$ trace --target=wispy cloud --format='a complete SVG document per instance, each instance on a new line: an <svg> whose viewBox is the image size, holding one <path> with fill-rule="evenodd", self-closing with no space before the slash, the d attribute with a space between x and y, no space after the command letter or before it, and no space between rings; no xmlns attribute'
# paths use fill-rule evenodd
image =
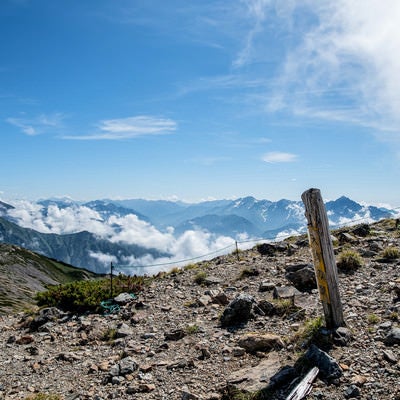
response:
<svg viewBox="0 0 400 400"><path fill-rule="evenodd" d="M250 62L251 62L253 55L253 45L256 35L263 31L263 23L266 17L266 7L270 5L271 0L245 0L244 2L247 7L248 18L253 21L252 25L247 33L245 37L244 44L236 58L233 62L233 67L241 67Z"/></svg>
<svg viewBox="0 0 400 400"><path fill-rule="evenodd" d="M61 127L62 122L65 117L62 113L54 113L52 114L40 114L39 116L31 117L26 117L25 115L21 117L11 117L6 119L6 122L19 128L25 135L33 136L45 133L53 129Z"/></svg>
<svg viewBox="0 0 400 400"><path fill-rule="evenodd" d="M80 140L118 140L136 138L136 137L152 135L162 135L174 132L177 128L177 123L170 119L154 117L155 116L145 116L137 116L118 119L102 120L98 125L98 131L92 134L82 135L64 136L63 139Z"/></svg>
<svg viewBox="0 0 400 400"><path fill-rule="evenodd" d="M307 109L310 117L331 120L339 120L380 130L393 132L389 135L393 140L400 135L400 119L398 111L400 100L400 77L398 73L400 66L400 3L396 0L370 0L356 1L336 0L315 3L308 0L299 0L294 3L313 17L314 23L303 24L301 30L297 32L297 37L301 38L297 45L288 51L281 75L276 84L275 93L269 104L270 111ZM294 18L293 12L290 18Z"/></svg>
<svg viewBox="0 0 400 400"><path fill-rule="evenodd" d="M262 158L262 160L268 163L284 163L293 162L297 160L298 156L295 154L283 152L269 152L265 154L264 154Z"/></svg>

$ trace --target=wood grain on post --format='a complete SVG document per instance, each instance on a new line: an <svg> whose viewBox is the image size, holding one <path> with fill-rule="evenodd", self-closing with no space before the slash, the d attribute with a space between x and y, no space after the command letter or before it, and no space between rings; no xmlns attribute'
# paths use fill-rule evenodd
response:
<svg viewBox="0 0 400 400"><path fill-rule="evenodd" d="M334 252L331 238L326 210L321 195L320 190L312 188L304 192L301 197L305 207L305 214L308 221L308 226L309 240L313 258L317 283L324 312L326 325L327 329L335 329L341 326L345 326L338 285L338 276Z"/></svg>

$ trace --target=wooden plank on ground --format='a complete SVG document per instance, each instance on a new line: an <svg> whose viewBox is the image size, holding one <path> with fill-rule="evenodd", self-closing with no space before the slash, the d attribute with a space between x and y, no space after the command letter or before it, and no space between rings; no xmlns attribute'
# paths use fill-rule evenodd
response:
<svg viewBox="0 0 400 400"><path fill-rule="evenodd" d="M312 384L319 372L319 371L318 367L313 367L308 373L302 380L292 391L286 399L287 400L300 400L306 397L310 392L312 388Z"/></svg>

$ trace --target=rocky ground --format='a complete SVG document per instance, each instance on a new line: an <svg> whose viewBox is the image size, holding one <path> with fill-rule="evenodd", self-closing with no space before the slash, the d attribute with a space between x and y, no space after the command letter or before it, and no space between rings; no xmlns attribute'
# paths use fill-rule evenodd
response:
<svg viewBox="0 0 400 400"><path fill-rule="evenodd" d="M69 315L54 309L43 310L39 315L20 314L0 317L0 399L157 399L205 400L250 399L285 399L310 368L317 365L321 371L313 383L308 399L400 399L400 281L399 258L387 259L382 256L386 247L400 248L400 232L394 221L384 221L370 227L370 232L355 228L333 233L338 241L335 250L338 255L345 247L358 251L364 264L352 273L339 272L339 284L347 328L334 338L325 330L313 330L324 313L308 266L312 261L306 237L297 237L271 246L259 247L189 266L156 279L135 298L120 299L121 306L118 313L107 315Z"/></svg>

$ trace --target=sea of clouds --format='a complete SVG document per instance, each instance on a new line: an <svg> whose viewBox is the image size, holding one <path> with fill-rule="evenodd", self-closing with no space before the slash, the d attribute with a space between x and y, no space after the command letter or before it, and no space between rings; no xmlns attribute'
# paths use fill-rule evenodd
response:
<svg viewBox="0 0 400 400"><path fill-rule="evenodd" d="M234 251L236 240L245 240L249 239L245 233L236 238L221 235L218 236L202 230L188 230L179 235L175 235L173 226L161 231L148 222L141 220L134 214L122 216L111 215L105 219L98 212L83 205L73 204L67 207L60 207L56 204L52 204L46 207L40 204L24 200L19 200L12 203L15 208L8 211L8 215L14 219L19 226L36 230L43 233L66 234L88 231L100 238L116 243L120 242L128 244L133 244L170 254L173 256L154 259L151 253L139 258L133 255L122 259L124 265L132 268L125 267L124 272L137 273L140 267L141 273L153 273L157 271L170 269L175 265L181 266L187 264L191 261L197 261ZM116 255L91 252L91 256L105 265L118 261ZM241 244L242 249L255 244Z"/></svg>

